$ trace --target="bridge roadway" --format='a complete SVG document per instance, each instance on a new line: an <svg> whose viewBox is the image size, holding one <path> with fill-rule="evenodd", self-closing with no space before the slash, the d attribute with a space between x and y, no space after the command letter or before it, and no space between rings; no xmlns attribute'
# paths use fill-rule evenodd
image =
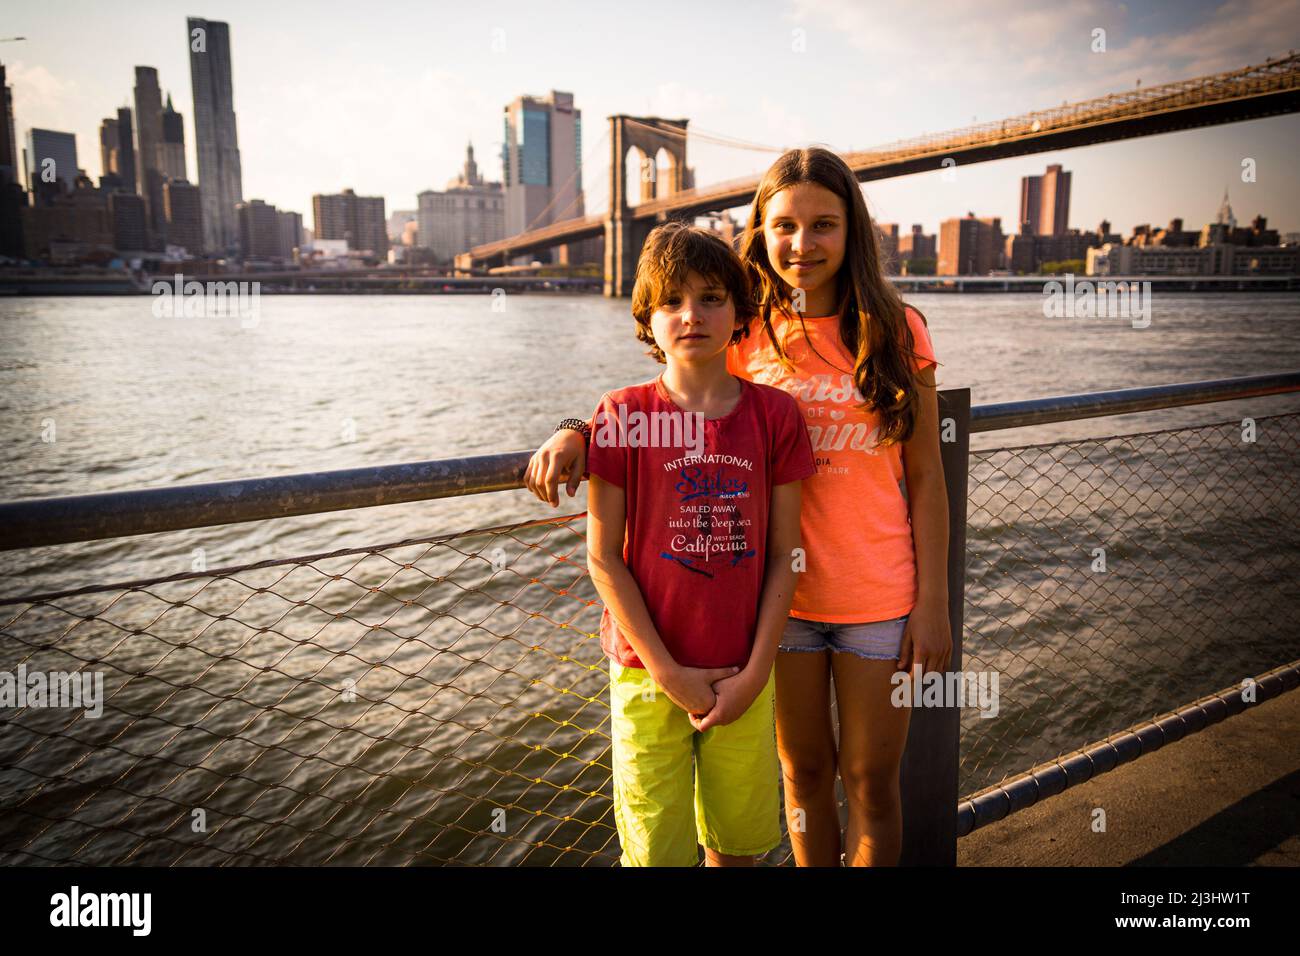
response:
<svg viewBox="0 0 1300 956"><path fill-rule="evenodd" d="M1300 55L1292 54L1237 70L1124 92L844 155L860 181L871 181L1018 156L1279 115L1300 111ZM597 236L607 236L607 227L617 218L645 226L670 218L684 218L749 205L759 177L748 177L694 189L688 189L599 215L559 222L492 243L477 246L457 259L467 265L500 264L506 259ZM613 155L610 160L612 177L626 177L625 156ZM611 126L631 120L627 116L610 117ZM612 192L626 196L626 183L619 189L611 182ZM639 125L670 122L646 117ZM658 132L666 134L674 131L666 125ZM672 127L684 126L684 121L672 121ZM605 276L608 289L613 277Z"/></svg>

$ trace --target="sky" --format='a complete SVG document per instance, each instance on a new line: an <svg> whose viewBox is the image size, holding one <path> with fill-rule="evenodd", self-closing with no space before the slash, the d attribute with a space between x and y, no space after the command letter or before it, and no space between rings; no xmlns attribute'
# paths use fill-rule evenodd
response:
<svg viewBox="0 0 1300 956"><path fill-rule="evenodd" d="M615 113L687 118L691 128L764 147L747 150L690 137L687 154L699 185L761 173L784 148L814 144L859 149L1115 92L1239 68L1300 49L1300 0L1039 3L981 0L863 2L859 0L656 0L654 4L535 2L247 2L239 0L44 2L7 8L1 33L28 39L0 46L14 92L16 129L21 142L30 126L74 132L81 168L99 178L99 121L131 102L135 65L154 66L185 120L190 179L197 180L186 15L229 22L244 195L300 212L311 227L311 195L348 188L385 198L387 211L415 208L418 191L443 188L459 171L472 140L482 175L499 180L503 107L519 95L571 91L582 113L588 214L608 207L608 116ZM1002 217L1004 232L1015 231L1021 177L1058 162L1073 173L1069 226L1089 230L1104 218L1126 235L1138 223L1164 224L1177 215L1192 229L1214 219L1226 187L1239 223L1263 212L1280 231L1300 231L1300 115L1289 115L968 166L946 182L935 172L865 184L869 206L878 220L936 231L940 220L968 213ZM1256 181L1241 181L1244 158L1255 159Z"/></svg>

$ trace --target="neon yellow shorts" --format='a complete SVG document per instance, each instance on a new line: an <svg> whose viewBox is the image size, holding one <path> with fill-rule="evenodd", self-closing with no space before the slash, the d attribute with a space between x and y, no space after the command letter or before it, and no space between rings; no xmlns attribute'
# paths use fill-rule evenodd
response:
<svg viewBox="0 0 1300 956"><path fill-rule="evenodd" d="M777 847L781 841L779 798L780 774L775 735L774 673L749 709L734 722L697 733L686 715L650 677L647 671L610 661L611 722L614 810L624 866L698 866L698 845L729 855L756 855Z"/></svg>

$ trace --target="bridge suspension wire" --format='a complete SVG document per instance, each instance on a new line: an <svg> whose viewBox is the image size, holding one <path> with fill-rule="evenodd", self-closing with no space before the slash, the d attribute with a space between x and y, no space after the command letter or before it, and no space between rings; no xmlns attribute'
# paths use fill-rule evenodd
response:
<svg viewBox="0 0 1300 956"><path fill-rule="evenodd" d="M789 147L776 146L752 142L709 130L700 127L696 127L690 130L691 135L702 141L744 150L779 154L785 152Z"/></svg>
<svg viewBox="0 0 1300 956"><path fill-rule="evenodd" d="M1189 99L1235 90L1238 94L1295 89L1300 72L1300 55L1290 51L1286 56L1270 57L1263 63L1242 68L1073 102L936 133L928 133L862 149L830 149L854 163L906 150L952 148L979 139L1040 131L1086 118L1112 118L1141 107L1159 109L1165 104L1176 105ZM627 121L665 136L692 137L699 141L741 149L780 153L784 150L691 126L687 131L648 124L629 117Z"/></svg>
<svg viewBox="0 0 1300 956"><path fill-rule="evenodd" d="M537 214L528 224L525 231L533 230L552 208L558 199L572 184L581 171L588 165L587 161L591 156L608 138L608 132L606 128L594 143L589 146L585 156L579 157L579 161L574 170L562 185L557 189L552 190L552 198ZM580 189L575 191L574 197L555 220L559 221L565 218L564 213L569 211L583 196L584 190Z"/></svg>
<svg viewBox="0 0 1300 956"><path fill-rule="evenodd" d="M754 142L696 126L683 130L673 127L663 127L654 125L633 117L626 117L625 121L630 125L665 135L685 140L688 136L696 141L736 149L780 155L789 148ZM527 231L536 228L581 171L590 165L589 161L593 154L603 149L608 141L608 130L604 129L597 140L589 147L575 170L554 194L551 200L528 224ZM572 215L573 208L580 200L584 200L591 187L597 180L584 183L584 188L576 192L565 207L558 210L555 221L578 217ZM603 163L597 163L598 176L607 173Z"/></svg>
<svg viewBox="0 0 1300 956"><path fill-rule="evenodd" d="M669 126L658 126L633 117L625 117L625 122L630 126L682 141L683 147L689 139L701 143L768 154L782 154L786 148L766 145L733 137L727 134L717 133L695 126L685 129ZM678 196L694 192L694 187L678 191Z"/></svg>
<svg viewBox="0 0 1300 956"><path fill-rule="evenodd" d="M1300 88L1300 57L1293 53L1235 70L1110 94L945 131L932 132L864 148L826 147L839 154L862 180L871 169L882 179L898 176L900 167L910 161L938 162L938 158L959 151L1006 150L1013 143L1029 143L1016 153L1045 151L1044 141L1061 134L1108 127L1116 139L1150 134L1142 131L1113 133L1116 124L1145 122L1157 118L1176 121L1187 114L1195 124L1233 122L1241 119L1295 112L1295 94ZM656 214L734 201L738 206L749 201L761 177L752 173L723 181L685 188L668 197L650 199ZM658 126L630 116L621 117L630 127L652 131L658 136L696 137L698 142L743 149L777 152L776 148L697 128L686 129ZM508 252L517 236L481 246L493 255ZM1217 114L1208 118L1205 110L1231 110L1227 118ZM586 215L582 226L594 225L599 216ZM583 196L592 192L590 183Z"/></svg>
<svg viewBox="0 0 1300 956"><path fill-rule="evenodd" d="M784 152L786 148L748 141L725 134L712 131L696 126L683 130L673 127L662 127L640 121L629 116L625 121L633 125L665 135L685 139L689 137L701 142L706 142L731 148L777 154Z"/></svg>
<svg viewBox="0 0 1300 956"><path fill-rule="evenodd" d="M579 217L571 211L580 199L584 201L584 215L594 215L586 201L593 196L598 197L608 192L608 164L598 159L595 163L595 175L590 179L584 178L582 190L578 191L565 207L557 212L556 221ZM601 153L608 148L608 131L606 130L588 150L588 159L593 154ZM584 168L591 164L584 159Z"/></svg>

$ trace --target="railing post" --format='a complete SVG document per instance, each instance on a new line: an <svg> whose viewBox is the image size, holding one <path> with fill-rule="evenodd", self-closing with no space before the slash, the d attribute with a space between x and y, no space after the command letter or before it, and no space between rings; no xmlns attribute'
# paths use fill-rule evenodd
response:
<svg viewBox="0 0 1300 956"><path fill-rule="evenodd" d="M903 831L900 865L956 866L956 819L959 758L960 708L956 707L914 707L910 717L908 738L900 773ZM953 651L950 671L960 671L962 664L962 638L966 558L966 531L970 422L970 390L965 388L939 391L940 445L949 509L948 592Z"/></svg>

